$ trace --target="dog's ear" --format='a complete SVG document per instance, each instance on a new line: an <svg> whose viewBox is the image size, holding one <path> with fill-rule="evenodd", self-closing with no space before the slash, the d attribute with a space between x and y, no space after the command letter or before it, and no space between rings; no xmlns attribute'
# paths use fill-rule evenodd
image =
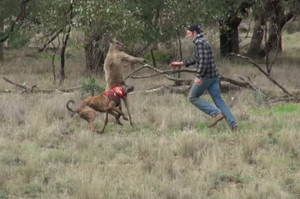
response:
<svg viewBox="0 0 300 199"><path fill-rule="evenodd" d="M127 89L127 93L129 93L133 91L134 90L134 86L129 86Z"/></svg>

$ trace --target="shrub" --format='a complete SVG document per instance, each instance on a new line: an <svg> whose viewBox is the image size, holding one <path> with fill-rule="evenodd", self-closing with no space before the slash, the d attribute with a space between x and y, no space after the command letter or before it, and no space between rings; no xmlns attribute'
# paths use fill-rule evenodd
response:
<svg viewBox="0 0 300 199"><path fill-rule="evenodd" d="M155 50L157 51L153 51L153 55L157 64L169 64L172 60L174 57L174 55L169 51ZM144 59L148 60L148 61L152 60L151 52L149 52L144 55Z"/></svg>
<svg viewBox="0 0 300 199"><path fill-rule="evenodd" d="M22 48L23 47L27 45L30 41L31 35L23 33L19 31L14 31L11 35L9 39L10 47L14 49Z"/></svg>
<svg viewBox="0 0 300 199"><path fill-rule="evenodd" d="M101 93L105 91L105 88L102 87L97 84L95 78L91 76L89 76L89 78L84 80L83 79L81 83L82 87L82 90L81 88L82 94L84 97L91 96L95 96L95 94Z"/></svg>

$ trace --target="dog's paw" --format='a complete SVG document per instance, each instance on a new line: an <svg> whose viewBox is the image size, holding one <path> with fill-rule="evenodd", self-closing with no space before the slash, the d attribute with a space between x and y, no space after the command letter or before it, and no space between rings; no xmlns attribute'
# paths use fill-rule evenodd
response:
<svg viewBox="0 0 300 199"><path fill-rule="evenodd" d="M123 124L118 120L117 119L116 124L123 126Z"/></svg>
<svg viewBox="0 0 300 199"><path fill-rule="evenodd" d="M128 121L129 119L127 117L123 117L124 120Z"/></svg>

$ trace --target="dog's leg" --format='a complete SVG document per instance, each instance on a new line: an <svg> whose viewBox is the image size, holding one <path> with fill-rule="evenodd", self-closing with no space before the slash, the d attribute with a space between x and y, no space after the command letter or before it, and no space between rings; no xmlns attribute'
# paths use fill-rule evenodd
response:
<svg viewBox="0 0 300 199"><path fill-rule="evenodd" d="M99 132L98 130L93 127L93 123L95 119L96 115L96 111L92 110L94 109L89 108L85 108L81 110L80 109L79 116L87 121L89 126L93 131L98 132Z"/></svg>
<svg viewBox="0 0 300 199"><path fill-rule="evenodd" d="M115 111L110 110L109 113L115 117L116 121L117 124L123 126L123 125L120 121L119 119L121 115L118 113L113 112Z"/></svg>
<svg viewBox="0 0 300 199"><path fill-rule="evenodd" d="M128 106L127 98L122 100L124 101L124 103L128 113L130 125L133 127L133 122L132 124L131 116Z"/></svg>
<svg viewBox="0 0 300 199"><path fill-rule="evenodd" d="M118 108L119 108L121 112L122 110L122 103L119 103L117 107ZM121 114L118 113L116 117L116 120L119 121Z"/></svg>
<svg viewBox="0 0 300 199"><path fill-rule="evenodd" d="M104 133L104 130L108 122L108 114L109 110L108 112L107 110L105 118L104 125L101 131L97 133L102 133L100 134Z"/></svg>
<svg viewBox="0 0 300 199"><path fill-rule="evenodd" d="M109 110L112 110L118 113L122 116L124 120L128 121L128 119L125 115L120 109L115 106L111 106L110 104Z"/></svg>

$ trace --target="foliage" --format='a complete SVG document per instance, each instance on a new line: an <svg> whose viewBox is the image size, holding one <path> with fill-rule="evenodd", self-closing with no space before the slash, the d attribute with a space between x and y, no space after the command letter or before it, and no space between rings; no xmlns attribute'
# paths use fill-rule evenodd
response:
<svg viewBox="0 0 300 199"><path fill-rule="evenodd" d="M8 195L4 193L0 193L0 199L9 199L9 196Z"/></svg>
<svg viewBox="0 0 300 199"><path fill-rule="evenodd" d="M167 64L171 62L174 57L174 54L173 56L172 52L164 50L155 50L154 52L153 50L153 55L155 59L155 61L159 64ZM152 57L151 52L146 53L143 57L144 57L144 59L148 60L152 60Z"/></svg>
<svg viewBox="0 0 300 199"><path fill-rule="evenodd" d="M292 34L300 31L300 26L299 22L288 22L285 27L286 32L290 34Z"/></svg>
<svg viewBox="0 0 300 199"><path fill-rule="evenodd" d="M17 31L13 32L10 36L10 47L14 49L20 48L23 47L28 44L30 40L32 35L27 33L27 34L21 31Z"/></svg>
<svg viewBox="0 0 300 199"><path fill-rule="evenodd" d="M19 6L20 1L18 0L1 0L0 3L0 27L3 23L3 25L8 27L8 29L4 30L3 31L1 26L0 29L0 39L1 39L5 38L7 34L11 31L10 27L13 21L14 21L14 17L15 17L19 14L20 10L20 4Z"/></svg>
<svg viewBox="0 0 300 199"><path fill-rule="evenodd" d="M82 86L82 95L86 97L89 96L95 96L96 94L104 92L105 89L97 84L95 78L91 76L88 79L82 80L81 84Z"/></svg>
<svg viewBox="0 0 300 199"><path fill-rule="evenodd" d="M31 198L33 198L37 197L40 193L41 191L42 193L42 186L38 184L32 183L28 184L24 187L24 194L25 194Z"/></svg>

